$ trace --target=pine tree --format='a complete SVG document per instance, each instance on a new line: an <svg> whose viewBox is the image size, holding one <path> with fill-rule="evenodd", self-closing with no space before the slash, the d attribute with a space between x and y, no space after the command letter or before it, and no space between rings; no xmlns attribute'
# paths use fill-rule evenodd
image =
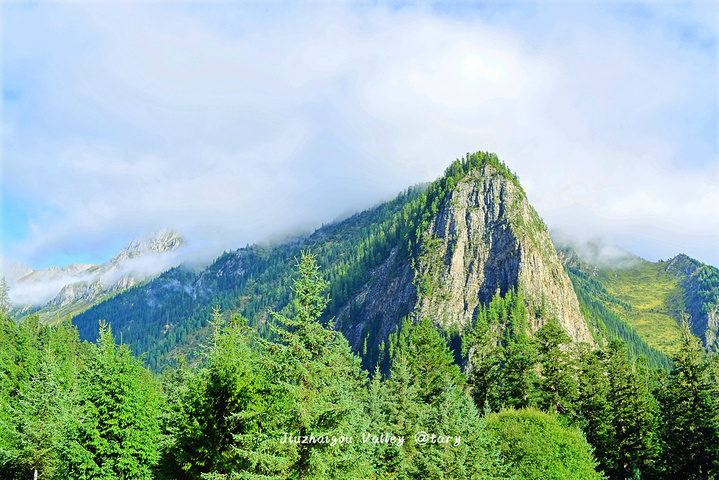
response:
<svg viewBox="0 0 719 480"><path fill-rule="evenodd" d="M518 408L525 408L531 406L537 406L539 396L535 389L540 382L536 369L538 358L535 342L523 330L518 332L516 337L509 344L505 352L506 359L502 375L502 404L507 407Z"/></svg>
<svg viewBox="0 0 719 480"><path fill-rule="evenodd" d="M669 375L663 405L667 436L667 448L672 454L667 459L667 463L669 478L690 480L697 479L707 480L719 472L719 426L717 419L716 387L712 381L710 361L705 359L701 341L693 335L686 321L681 325L681 344L679 350L673 357L675 367Z"/></svg>
<svg viewBox="0 0 719 480"><path fill-rule="evenodd" d="M405 349L408 366L419 388L420 398L426 403L433 403L435 399L442 391L445 377L449 379L454 385L461 386L466 383L466 378L455 363L446 341L430 320L425 318L417 325L411 328L408 338L408 345L400 347Z"/></svg>
<svg viewBox="0 0 719 480"><path fill-rule="evenodd" d="M623 342L613 341L608 345L606 362L609 384L608 398L611 410L611 429L609 437L609 445L605 456L607 464L605 469L611 478L620 479L629 478L650 469L658 454L656 403L646 383L640 381L628 360L626 347Z"/></svg>
<svg viewBox="0 0 719 480"><path fill-rule="evenodd" d="M579 356L578 379L579 413L587 441L594 447L594 453L600 464L602 470L606 470L610 466L609 459L613 439L612 418L612 411L609 399L609 381L605 372L606 354L603 350L592 350L586 344L580 349Z"/></svg>
<svg viewBox="0 0 719 480"><path fill-rule="evenodd" d="M84 370L80 372L79 385L79 398L80 410L69 423L61 454L62 466L67 478L78 479L86 478L107 479L148 480L152 478L151 469L159 457L158 447L159 431L159 387L149 373L132 354L126 345L117 346L109 326L101 324L98 345L93 350Z"/></svg>
<svg viewBox="0 0 719 480"><path fill-rule="evenodd" d="M370 454L374 464L376 475L386 474L399 478L406 478L417 474L416 461L418 454L417 446L412 440L415 434L423 428L422 424L431 407L422 400L419 387L410 368L405 351L401 350L394 356L388 379L379 386L373 378L369 398L373 407L370 411L370 430L366 433L377 434L385 432L405 439L403 445L393 444L370 444Z"/></svg>
<svg viewBox="0 0 719 480"><path fill-rule="evenodd" d="M423 420L422 425L425 432L449 439L446 443L430 443L418 446L415 459L416 469L413 478L420 480L431 478L441 480L467 479L502 480L509 478L509 467L502 458L497 437L486 429L484 420L467 393L452 382L449 378L445 378L443 388L432 407Z"/></svg>
<svg viewBox="0 0 719 480"><path fill-rule="evenodd" d="M241 316L232 316L228 325L217 307L210 322L213 332L210 345L205 348L206 364L193 373L178 371L179 376L167 392L177 404L168 417L168 427L175 441L167 446L163 470L174 478L200 478L202 474L219 473L224 474L249 468L251 463L238 449L238 437L254 433L256 429L248 414L260 410L263 402L258 392L262 388L259 369L250 346L250 330Z"/></svg>
<svg viewBox="0 0 719 480"><path fill-rule="evenodd" d="M470 334L472 346L468 352L464 352L469 358L469 384L474 402L480 412L484 412L487 408L495 411L499 409L500 395L501 349L496 344L483 319L477 319L477 323Z"/></svg>
<svg viewBox="0 0 719 480"><path fill-rule="evenodd" d="M10 448L5 454L13 458L16 466L36 480L40 478L52 478L58 467L58 451L62 442L63 429L72 410L73 403L72 394L63 388L60 370L52 351L46 351L35 375L28 381L21 385L13 406L10 406L10 423L13 427L8 433Z"/></svg>
<svg viewBox="0 0 719 480"><path fill-rule="evenodd" d="M256 472L250 472L258 478L265 474L297 479L360 478L367 470L367 462L358 443L332 443L332 438L350 437L364 421L363 402L365 394L366 373L361 370L359 358L352 354L346 339L337 332L320 324L318 320L328 302L323 293L328 283L321 277L314 255L304 252L298 263L299 276L294 285L296 315L292 316L272 313L277 324L272 327L276 340L262 343L265 352L263 360L269 386L267 392L273 399L259 418L260 428L265 435L261 444L256 445L260 455L271 460L267 465L257 465ZM291 441L299 436L300 442Z"/></svg>
<svg viewBox="0 0 719 480"><path fill-rule="evenodd" d="M577 387L574 369L574 362L569 350L571 341L567 335L561 328L556 319L552 319L536 332L536 343L538 358L541 368L541 375L537 383L538 406L545 410L566 415L570 418L574 418Z"/></svg>

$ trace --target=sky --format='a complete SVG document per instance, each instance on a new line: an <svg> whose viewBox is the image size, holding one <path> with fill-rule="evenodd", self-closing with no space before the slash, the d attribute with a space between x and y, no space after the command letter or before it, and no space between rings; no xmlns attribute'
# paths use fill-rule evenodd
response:
<svg viewBox="0 0 719 480"><path fill-rule="evenodd" d="M715 2L516 2L396 3L374 2L85 2L9 1L1 5L0 247L2 255L37 269L76 262L101 264L138 235L167 227L184 234L191 254L209 260L223 251L308 231L393 197L408 186L437 179L454 159L479 150L495 152L518 175L530 201L553 232L578 241L601 239L654 262L682 253L719 267L719 12Z"/></svg>

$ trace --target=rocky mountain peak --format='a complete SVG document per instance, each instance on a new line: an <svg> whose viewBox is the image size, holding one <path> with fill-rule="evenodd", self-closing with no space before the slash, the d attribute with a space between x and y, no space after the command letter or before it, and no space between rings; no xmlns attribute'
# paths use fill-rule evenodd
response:
<svg viewBox="0 0 719 480"><path fill-rule="evenodd" d="M181 246L184 242L184 238L177 232L173 230L165 228L149 234L136 238L116 255L112 260L119 261L144 255L150 253L159 254L175 250Z"/></svg>
<svg viewBox="0 0 719 480"><path fill-rule="evenodd" d="M411 261L405 260L394 250L383 265L374 270L372 278L346 309L338 313L335 323L356 347L362 342L362 332L379 329L379 338L384 338L404 315L416 319L428 318L446 328L462 330L472 324L479 308L488 305L495 294L505 295L509 290L520 290L530 314L529 325L534 330L539 329L549 318L556 317L562 327L573 340L594 344L593 335L581 312L572 284L559 259L544 223L529 203L516 177L504 165L491 157L478 163L473 159L453 164L437 185L442 185L434 199L427 199L424 209L431 217L420 222L421 233L418 250ZM480 164L468 169L467 164L472 161Z"/></svg>
<svg viewBox="0 0 719 480"><path fill-rule="evenodd" d="M544 312L532 317L532 328L536 330L550 317L556 317L573 340L593 343L592 335L582 315L570 280L563 268L544 223L529 202L517 181L491 164L472 170L458 182L430 225L424 240L429 246L419 263L418 276L422 286L428 278L430 294L420 291L416 308L419 317L440 318L444 322L462 327L470 323L479 305L486 305L497 292L504 296L511 289L521 289L530 312Z"/></svg>

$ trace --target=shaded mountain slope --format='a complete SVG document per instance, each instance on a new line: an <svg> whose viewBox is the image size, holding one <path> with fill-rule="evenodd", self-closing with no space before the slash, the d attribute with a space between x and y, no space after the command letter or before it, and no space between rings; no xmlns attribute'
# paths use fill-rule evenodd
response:
<svg viewBox="0 0 719 480"><path fill-rule="evenodd" d="M378 346L406 315L415 319L426 317L445 328L460 331L471 325L478 306L487 304L495 293L518 289L524 293L533 329L539 328L549 317L556 317L572 339L593 343L593 332L583 319L569 279L560 263L543 222L529 204L516 176L493 154L479 152L451 164L443 177L427 186L410 188L393 200L332 225L324 226L309 236L278 246L253 246L224 254L200 273L174 268L145 285L135 287L74 317L82 338L93 339L100 319L106 319L136 352L146 352L149 366L158 368L189 345L199 341L213 306L241 313L263 332L271 310L291 309L291 289L295 260L303 249L315 253L329 283L331 300L324 320L334 319L334 326L343 332L355 349L375 357Z"/></svg>

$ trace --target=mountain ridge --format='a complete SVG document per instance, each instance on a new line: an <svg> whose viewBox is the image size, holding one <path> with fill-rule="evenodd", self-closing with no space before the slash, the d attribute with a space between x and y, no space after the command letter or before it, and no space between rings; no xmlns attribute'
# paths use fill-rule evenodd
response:
<svg viewBox="0 0 719 480"><path fill-rule="evenodd" d="M324 321L333 320L335 327L347 337L351 346L376 360L386 337L400 326L403 317L430 316L435 324L458 332L470 326L478 306L488 302L498 289L503 294L509 289L528 288L527 306L532 315L531 328L537 329L552 316L557 316L572 338L593 343L592 327L585 324L576 301L555 298L559 295L574 295L543 223L528 202L516 176L494 154L479 152L452 163L441 178L424 187L410 187L393 200L317 230L306 238L274 247L251 246L224 254L199 273L176 267L141 287L135 287L77 316L76 321L82 337L93 341L99 319L114 320L113 329L123 333L125 342L136 342L137 353L148 352L149 362L154 369L186 349L183 345L202 337L212 306L218 305L224 310L244 314L259 331L267 330L270 310L291 312L293 262L303 249L316 255L330 286L330 299ZM461 269L450 272L452 253L459 255L451 234L442 233L440 216L470 216L471 244L465 246L468 261L474 260L478 275L469 283L460 281ZM468 289L458 296L447 318L437 309L446 293L437 288L429 297L422 277L452 279ZM487 180L485 187L498 195L479 202L479 197L463 207L462 213L456 212L456 203L469 185L483 182L485 176ZM530 274L530 268L518 269L523 260L499 255L503 240L520 237L516 251L534 263L535 271ZM556 286L543 291L531 282L531 276L545 270L540 281ZM485 241L496 247L492 254L475 258ZM544 250L533 257L530 253L532 241L543 245ZM520 206L524 209L522 214L512 215Z"/></svg>
<svg viewBox="0 0 719 480"><path fill-rule="evenodd" d="M717 331L719 327L719 269L702 263L681 253L668 260L651 262L634 255L625 254L610 261L597 261L600 256L595 254L601 246L590 243L579 247L565 245L560 248L560 256L571 277L580 296L584 295L601 310L605 309L633 329L648 345L670 356L679 340L679 326L685 313L693 333L701 338L706 351L717 351Z"/></svg>
<svg viewBox="0 0 719 480"><path fill-rule="evenodd" d="M13 301L16 311L32 311L39 314L42 320L47 321L53 318L60 318L77 313L108 296L128 288L158 274L179 262L169 256L184 244L184 239L179 233L166 228L135 238L109 260L100 264L87 264L75 263L62 267L54 266L39 270L30 269L22 276L9 283L12 301L13 294L19 290L20 300Z"/></svg>

